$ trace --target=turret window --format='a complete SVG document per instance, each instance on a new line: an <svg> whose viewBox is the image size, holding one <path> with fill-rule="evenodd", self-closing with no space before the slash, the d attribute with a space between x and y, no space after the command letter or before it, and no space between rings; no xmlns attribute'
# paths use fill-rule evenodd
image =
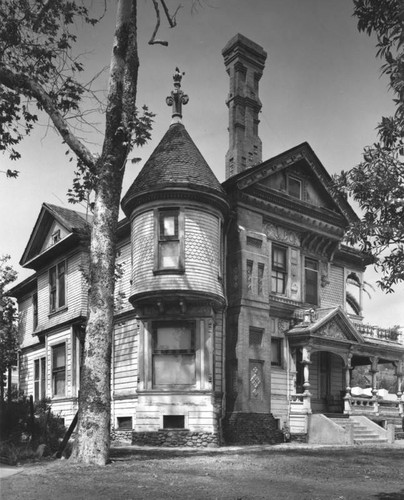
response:
<svg viewBox="0 0 404 500"><path fill-rule="evenodd" d="M158 240L155 271L174 271L183 269L183 216L179 209L171 209L169 210L159 210L157 217L157 240Z"/></svg>

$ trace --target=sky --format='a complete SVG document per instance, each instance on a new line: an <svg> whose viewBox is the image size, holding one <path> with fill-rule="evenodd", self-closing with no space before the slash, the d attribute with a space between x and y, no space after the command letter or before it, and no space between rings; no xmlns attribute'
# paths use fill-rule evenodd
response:
<svg viewBox="0 0 404 500"><path fill-rule="evenodd" d="M142 161L136 164L128 162L123 189L124 194L168 128L171 118L171 110L164 101L172 89L172 76L177 65L185 74L181 87L189 96L189 103L183 107L183 123L220 182L225 178L225 155L228 148L228 111L225 103L229 86L221 52L226 43L237 33L241 33L262 46L268 54L259 92L263 107L260 116L259 134L263 144L263 161L305 141L309 143L330 174L349 169L360 162L363 147L376 140L375 128L381 117L390 115L394 110L386 78L380 76L381 61L376 58L375 40L357 30L352 0L203 0L195 12L191 8L191 0L185 0L177 15L177 27L169 29L163 18L158 37L168 40L168 47L147 45L154 28L155 18L151 0L138 0L138 33L140 68L137 99L138 107L145 103L156 114L152 139L147 146L133 151L131 157L141 157ZM22 159L15 163L0 155L0 170L16 169L21 172L17 179L0 178L0 208L3 215L0 221L0 254L10 254L21 281L33 272L17 265L27 243L43 202L74 208L68 204L66 194L73 180L73 163L69 163L65 146L44 119L20 148ZM115 1L107 0L108 10L101 22L94 27L79 28L78 50L82 53L88 79L105 69L96 83L97 89L106 90L115 19ZM371 291L371 300L365 297L364 308L365 322L385 327L404 324L404 285L400 285L394 294L385 295L379 290ZM99 152L103 133L93 133L85 139L92 152ZM364 278L376 287L377 274L370 268ZM99 130L103 130L102 117L97 116L96 123ZM167 0L167 4L175 11L177 0ZM97 8L103 2L92 2Z"/></svg>

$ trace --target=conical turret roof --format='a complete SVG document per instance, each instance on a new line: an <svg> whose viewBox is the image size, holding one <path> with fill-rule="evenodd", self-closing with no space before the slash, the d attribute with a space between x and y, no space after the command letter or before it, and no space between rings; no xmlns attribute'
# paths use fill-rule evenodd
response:
<svg viewBox="0 0 404 500"><path fill-rule="evenodd" d="M222 205L227 205L226 195L220 183L186 130L182 123L174 123L170 127L146 163L122 200L122 207L125 213L129 216L133 208L140 204L161 197L166 197L167 193L174 194L182 191L182 197L187 191L190 196L199 193L215 199Z"/></svg>

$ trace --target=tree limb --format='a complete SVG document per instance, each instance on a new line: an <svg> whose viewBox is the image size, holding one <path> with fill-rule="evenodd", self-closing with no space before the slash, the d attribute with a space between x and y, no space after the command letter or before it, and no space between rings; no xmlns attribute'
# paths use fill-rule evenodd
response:
<svg viewBox="0 0 404 500"><path fill-rule="evenodd" d="M54 102L42 86L32 80L26 75L13 72L0 63L0 83L6 87L17 92L27 93L36 100L40 106L44 109L51 119L55 127L62 137L64 141L85 165L90 168L95 167L95 160L93 155L71 131L65 119L61 114Z"/></svg>
<svg viewBox="0 0 404 500"><path fill-rule="evenodd" d="M156 24L150 40L148 43L151 45L155 44L159 44L164 46L168 46L168 42L160 39L155 39L160 26L160 13L158 4L158 0L152 0L155 9L156 15ZM172 16L171 16L168 8L166 4L165 0L160 0L165 14L169 24L170 28L174 28L176 25L176 16L179 10L183 6L179 5Z"/></svg>

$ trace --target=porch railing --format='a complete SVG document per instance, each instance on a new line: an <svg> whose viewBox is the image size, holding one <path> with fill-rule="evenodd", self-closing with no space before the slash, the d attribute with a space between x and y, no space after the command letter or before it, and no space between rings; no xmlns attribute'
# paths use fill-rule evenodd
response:
<svg viewBox="0 0 404 500"><path fill-rule="evenodd" d="M367 398L352 396L344 398L345 405L344 410L345 413L362 414L373 414L389 416L403 416L404 412L404 402L402 399L395 401L389 401L381 400L375 397L373 398Z"/></svg>
<svg viewBox="0 0 404 500"><path fill-rule="evenodd" d="M360 323L354 323L357 330L362 336L367 337L374 339L393 341L397 343L402 343L402 336L400 332L397 328L383 328L373 325L364 324Z"/></svg>

